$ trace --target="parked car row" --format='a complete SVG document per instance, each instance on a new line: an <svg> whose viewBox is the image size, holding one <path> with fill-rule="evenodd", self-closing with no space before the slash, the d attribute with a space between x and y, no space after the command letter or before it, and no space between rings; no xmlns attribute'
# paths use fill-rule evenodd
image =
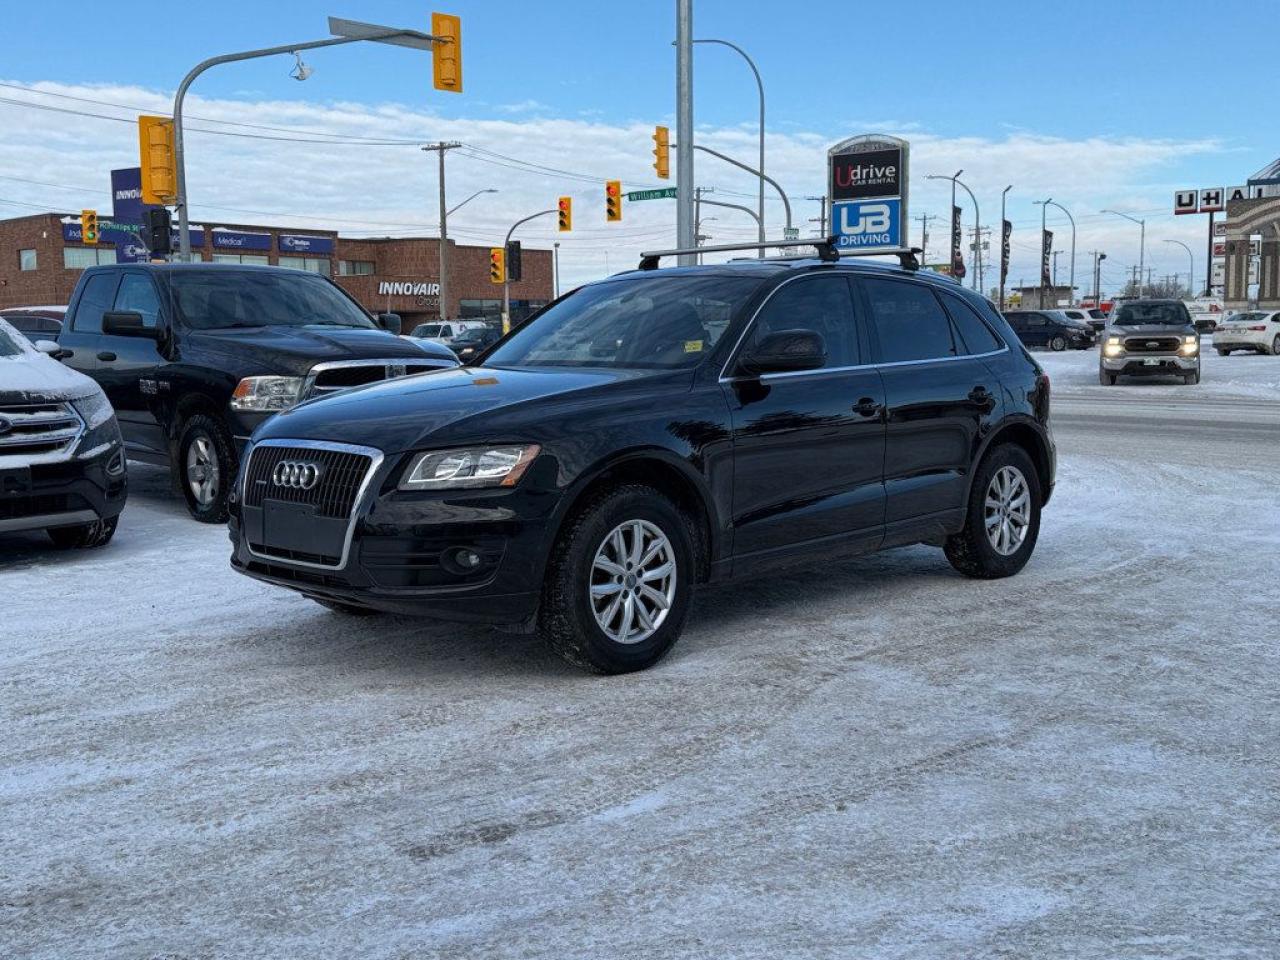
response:
<svg viewBox="0 0 1280 960"><path fill-rule="evenodd" d="M1044 347L1056 351L1092 348L1096 342L1096 332L1084 310L1022 310L1006 311L1004 317L1023 344L1030 347Z"/></svg>

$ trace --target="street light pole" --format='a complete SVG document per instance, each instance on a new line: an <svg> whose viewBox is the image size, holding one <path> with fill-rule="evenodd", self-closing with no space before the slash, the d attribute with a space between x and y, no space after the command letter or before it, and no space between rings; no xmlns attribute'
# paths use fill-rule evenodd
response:
<svg viewBox="0 0 1280 960"><path fill-rule="evenodd" d="M777 181L763 172L755 169L725 154L695 143L694 149L707 153L748 172L759 176L762 181L766 181L776 189L784 205L786 226L789 230L792 226L792 215L790 202L785 192ZM677 144L678 151L681 145Z"/></svg>
<svg viewBox="0 0 1280 960"><path fill-rule="evenodd" d="M677 141L682 146L677 155L677 248L690 249L695 245L693 223L694 164L692 147L694 140L693 107L692 0L676 0L676 35L677 57L676 73L677 103ZM682 254L678 259L679 266L691 266L696 262L694 254Z"/></svg>
<svg viewBox="0 0 1280 960"><path fill-rule="evenodd" d="M511 327L510 323L509 294L509 288L510 282L504 266L503 289L503 302L502 325L504 335L510 332ZM514 232L521 225L539 217L558 213L558 208L538 212L525 217L515 222L506 234L503 245L504 254Z"/></svg>
<svg viewBox="0 0 1280 960"><path fill-rule="evenodd" d="M1189 259L1189 280L1188 289L1190 293L1194 295L1195 274L1194 273L1194 258L1191 249L1186 243L1176 240L1166 240L1163 242L1179 245L1186 251Z"/></svg>
<svg viewBox="0 0 1280 960"><path fill-rule="evenodd" d="M553 245L553 282L554 298L558 299L560 295L559 253L560 247L560 242L556 241Z"/></svg>
<svg viewBox="0 0 1280 960"><path fill-rule="evenodd" d="M327 39L262 48L212 57L200 62L185 75L176 92L173 110L174 157L176 172L176 195L174 204L178 211L179 260L190 261L189 206L186 180L183 122L183 109L186 94L194 80L211 67L222 64L364 41L383 42L429 50L442 39L414 30L385 27L342 20L330 17L329 27L334 36Z"/></svg>
<svg viewBox="0 0 1280 960"><path fill-rule="evenodd" d="M1139 225L1140 229L1140 256L1138 274L1136 285L1139 299L1143 296L1144 291L1145 245L1145 219L1139 219L1127 214L1115 210L1105 209L1101 213L1110 213L1121 217Z"/></svg>
<svg viewBox="0 0 1280 960"><path fill-rule="evenodd" d="M758 201L757 208L758 238L760 243L765 243L764 210L765 128L765 95L761 76L753 60L742 48L731 42L720 39L695 39L692 43L706 43L723 45L737 52L746 61L754 76L757 85L759 98L759 124L758 169L760 173L758 185ZM761 259L766 255L763 249L758 252Z"/></svg>

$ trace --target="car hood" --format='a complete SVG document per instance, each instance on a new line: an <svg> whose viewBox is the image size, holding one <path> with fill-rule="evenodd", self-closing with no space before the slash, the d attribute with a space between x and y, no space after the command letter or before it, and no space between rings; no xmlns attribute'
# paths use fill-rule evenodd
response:
<svg viewBox="0 0 1280 960"><path fill-rule="evenodd" d="M95 393L98 388L91 379L67 367L47 355L33 351L15 356L0 356L0 403L27 403L80 398Z"/></svg>
<svg viewBox="0 0 1280 960"><path fill-rule="evenodd" d="M317 363L337 360L428 357L456 361L454 354L446 348L409 340L384 330L334 327L330 326L295 327L267 326L190 331L183 338L184 345L229 356L251 355L266 368L282 374L304 375Z"/></svg>
<svg viewBox="0 0 1280 960"><path fill-rule="evenodd" d="M1154 336L1158 335L1173 336L1180 336L1195 332L1193 325L1147 324L1138 324L1140 325L1127 326L1113 325L1111 329L1116 335L1127 336Z"/></svg>
<svg viewBox="0 0 1280 960"><path fill-rule="evenodd" d="M416 375L357 388L301 404L272 418L255 433L255 439L276 438L313 439L372 446L391 454L426 446L427 438L449 426L476 417L483 417L483 426L456 432L448 441L465 443L526 439L502 435L498 415L532 404L553 403L567 395L579 395L628 381L639 381L672 374L665 372L601 369L462 367Z"/></svg>

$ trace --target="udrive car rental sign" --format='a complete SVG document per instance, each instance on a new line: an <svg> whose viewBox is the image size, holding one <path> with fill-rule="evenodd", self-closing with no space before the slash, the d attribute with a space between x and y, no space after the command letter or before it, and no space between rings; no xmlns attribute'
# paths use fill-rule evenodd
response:
<svg viewBox="0 0 1280 960"><path fill-rule="evenodd" d="M906 140L886 135L861 135L844 140L828 150L829 182L828 194L832 204L832 226L839 248L865 250L898 248L902 246L907 215L909 146Z"/></svg>

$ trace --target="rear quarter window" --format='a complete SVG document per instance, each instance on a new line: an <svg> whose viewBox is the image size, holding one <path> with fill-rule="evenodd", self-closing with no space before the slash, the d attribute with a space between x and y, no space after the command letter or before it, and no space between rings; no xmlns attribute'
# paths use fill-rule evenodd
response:
<svg viewBox="0 0 1280 960"><path fill-rule="evenodd" d="M980 314L961 298L951 294L942 294L942 301L954 324L968 354L984 354L1000 350L1004 345Z"/></svg>

